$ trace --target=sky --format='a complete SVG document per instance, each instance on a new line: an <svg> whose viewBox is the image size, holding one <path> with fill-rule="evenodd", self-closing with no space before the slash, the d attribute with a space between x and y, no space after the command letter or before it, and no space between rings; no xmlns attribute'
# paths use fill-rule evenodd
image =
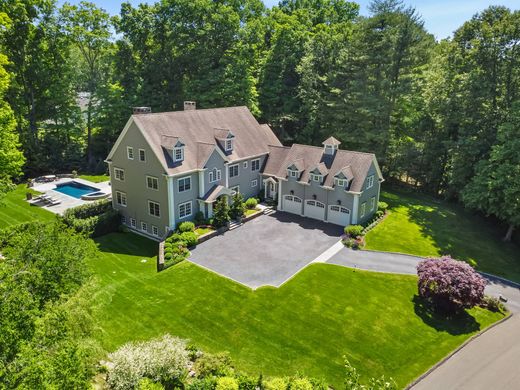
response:
<svg viewBox="0 0 520 390"><path fill-rule="evenodd" d="M426 29L438 39L442 39L451 36L454 31L475 14L483 10L491 5L502 5L512 9L520 9L520 0L450 0L404 0L404 3L415 8L424 20ZM122 0L90 0L113 15L118 14ZM368 15L368 5L371 0L359 0L355 2L360 4L360 13L363 15ZM278 3L278 0L263 0L266 6L270 7ZM129 0L134 6L143 2L155 2L152 0ZM79 3L81 0L66 0L70 3ZM58 0L60 5L66 1Z"/></svg>

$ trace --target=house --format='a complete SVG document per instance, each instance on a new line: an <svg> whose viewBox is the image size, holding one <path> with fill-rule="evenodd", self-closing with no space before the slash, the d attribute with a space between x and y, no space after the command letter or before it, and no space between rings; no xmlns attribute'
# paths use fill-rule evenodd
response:
<svg viewBox="0 0 520 390"><path fill-rule="evenodd" d="M277 201L279 210L321 220L342 226L365 222L376 211L382 177L374 154L347 151L339 148L340 142L332 137L324 141L322 147L293 144L290 148L283 146L268 125L260 125L246 107L196 109L194 102L185 102L184 111L152 113L147 108L136 108L106 159L110 172L113 206L121 212L123 222L131 228L149 235L159 237L175 227L179 222L191 220L199 210L207 217L213 216L213 204L221 196L231 197L238 190L246 199L257 195L264 189L266 197Z"/></svg>

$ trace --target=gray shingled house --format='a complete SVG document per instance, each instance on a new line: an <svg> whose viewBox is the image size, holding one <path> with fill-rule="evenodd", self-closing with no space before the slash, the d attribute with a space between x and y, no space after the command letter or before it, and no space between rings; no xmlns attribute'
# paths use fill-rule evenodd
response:
<svg viewBox="0 0 520 390"><path fill-rule="evenodd" d="M201 211L207 218L213 215L213 203L221 196L230 197L237 190L246 198L256 196L264 188L266 197L277 201L279 210L339 225L362 223L371 217L377 208L382 177L375 155L338 149L341 142L332 137L324 141L322 147L295 144L285 148L267 125L260 125L246 107L236 107L196 110L194 102L186 102L184 111L153 113L143 110L131 116L107 158L111 181L113 206L121 212L123 222L131 228L152 236L161 236L180 222L193 219L196 212Z"/></svg>

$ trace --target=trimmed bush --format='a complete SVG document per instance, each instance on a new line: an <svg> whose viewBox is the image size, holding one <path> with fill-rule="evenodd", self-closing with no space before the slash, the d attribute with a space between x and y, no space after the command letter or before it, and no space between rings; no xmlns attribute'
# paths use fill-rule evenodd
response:
<svg viewBox="0 0 520 390"><path fill-rule="evenodd" d="M203 225L205 224L205 219L204 215L202 211L198 211L195 215L194 218L194 222L196 226Z"/></svg>
<svg viewBox="0 0 520 390"><path fill-rule="evenodd" d="M263 382L263 386L265 390L286 390L288 386L288 381L284 378L279 377L275 377L266 380Z"/></svg>
<svg viewBox="0 0 520 390"><path fill-rule="evenodd" d="M188 247L191 247L197 245L198 241L198 237L197 236L194 232L190 231L188 231L180 234L180 240L185 242Z"/></svg>
<svg viewBox="0 0 520 390"><path fill-rule="evenodd" d="M242 194L238 192L233 196L233 201L231 206L230 209L230 217L234 219L237 219L243 216L245 212L245 208Z"/></svg>
<svg viewBox="0 0 520 390"><path fill-rule="evenodd" d="M289 389L292 390L313 390L313 387L311 382L306 378L297 378L293 380L290 383Z"/></svg>
<svg viewBox="0 0 520 390"><path fill-rule="evenodd" d="M103 201L99 202L95 202L91 204L87 204L66 210L62 218L62 219L67 226L74 228L77 232L82 233L94 238L113 232L118 231L121 223L119 212L113 209L110 202Z"/></svg>
<svg viewBox="0 0 520 390"><path fill-rule="evenodd" d="M378 203L378 210L383 211L383 214L387 210L389 206L388 203L381 201L379 202Z"/></svg>
<svg viewBox="0 0 520 390"><path fill-rule="evenodd" d="M344 228L344 231L347 236L350 237L354 238L363 234L363 227L360 225L349 225Z"/></svg>
<svg viewBox="0 0 520 390"><path fill-rule="evenodd" d="M214 207L214 211L213 220L211 224L216 227L221 227L225 225L229 222L230 218L230 211L229 206L227 202L227 199L224 195L215 202Z"/></svg>
<svg viewBox="0 0 520 390"><path fill-rule="evenodd" d="M204 353L200 358L196 360L195 364L194 369L198 377L219 376L227 376L232 375L233 371L232 361L228 353L220 353L214 354Z"/></svg>
<svg viewBox="0 0 520 390"><path fill-rule="evenodd" d="M464 309L473 307L481 303L484 296L484 290L487 282L468 264L464 262L455 260L448 256L444 256L440 258L430 258L420 262L417 267L419 295L432 303L433 307L438 311L446 313L452 313L460 311Z"/></svg>
<svg viewBox="0 0 520 390"><path fill-rule="evenodd" d="M382 210L377 210L375 213L375 215L376 219L380 218L384 215L384 211Z"/></svg>
<svg viewBox="0 0 520 390"><path fill-rule="evenodd" d="M195 230L195 225L194 223L189 221L184 221L186 222L181 222L178 227L178 229L181 233L184 232L191 232Z"/></svg>
<svg viewBox="0 0 520 390"><path fill-rule="evenodd" d="M216 390L238 390L239 386L238 387L238 382L235 378L231 377L221 377L217 379L217 381Z"/></svg>
<svg viewBox="0 0 520 390"><path fill-rule="evenodd" d="M497 298L490 296L485 296L482 301L481 304L482 307L486 308L491 311L496 312L503 312L501 313L507 312L507 310L504 304Z"/></svg>
<svg viewBox="0 0 520 390"><path fill-rule="evenodd" d="M164 390L164 386L162 384L154 382L148 378L144 378L140 380L137 390Z"/></svg>
<svg viewBox="0 0 520 390"><path fill-rule="evenodd" d="M248 198L245 203L245 207L248 209L254 209L256 208L258 204L258 200L255 198Z"/></svg>

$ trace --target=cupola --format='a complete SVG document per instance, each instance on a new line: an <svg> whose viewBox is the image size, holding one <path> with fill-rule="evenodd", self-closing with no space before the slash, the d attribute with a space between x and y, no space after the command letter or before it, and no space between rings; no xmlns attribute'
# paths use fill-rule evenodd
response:
<svg viewBox="0 0 520 390"><path fill-rule="evenodd" d="M324 154L329 155L334 155L338 148L341 143L341 142L331 136L321 144L325 145L324 146Z"/></svg>

